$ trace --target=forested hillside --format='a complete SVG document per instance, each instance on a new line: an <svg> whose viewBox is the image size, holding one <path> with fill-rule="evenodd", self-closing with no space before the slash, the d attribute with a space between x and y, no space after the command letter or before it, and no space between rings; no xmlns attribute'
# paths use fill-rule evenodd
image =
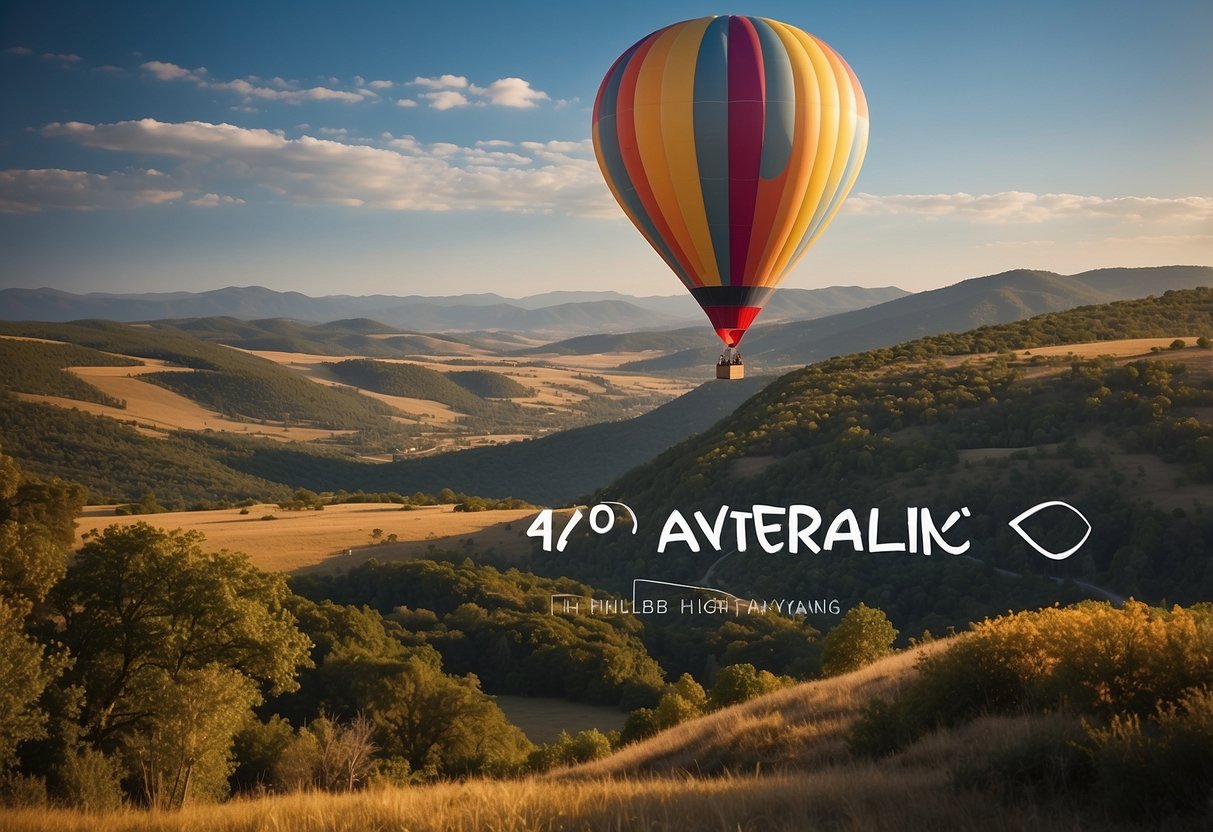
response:
<svg viewBox="0 0 1213 832"><path fill-rule="evenodd" d="M315 384L263 358L203 341L167 326L135 326L105 321L83 321L71 323L0 323L0 334L60 340L97 350L159 360L195 371L145 373L141 378L166 387L223 414L250 420L291 421L331 429L371 428L383 425L391 410L381 403L337 388Z"/></svg>
<svg viewBox="0 0 1213 832"><path fill-rule="evenodd" d="M955 335L940 336L813 365L783 377L715 427L667 451L596 495L626 502L646 519L638 536L577 539L559 559L566 573L618 588L640 574L693 582L717 556L678 544L656 555L660 523L676 508L689 518L697 509L714 519L720 506L811 504L820 509L825 526L846 508L853 508L867 536L868 509L881 507L880 540L906 540L905 507L930 507L941 524L952 511L970 510L957 535L973 543L963 558L936 552L934 556L845 551L767 555L752 542L748 551L728 557L713 573L718 585L738 594L840 596L844 606L862 601L883 607L903 631L940 630L1010 607L1026 607L1105 590L1152 600L1194 601L1213 595L1213 563L1204 555L1213 541L1209 485L1213 478L1213 357L1203 333L1213 333L1213 290L1189 290L1149 299L1075 310ZM1061 562L1043 559L1007 526L1017 514L1046 499L1065 500L1083 511L1094 529L1079 554ZM1140 359L1100 359L1095 346L1082 357L1033 355L1041 346L1148 335L1189 337ZM1064 510L1031 529L1054 552L1075 541L1076 530Z"/></svg>

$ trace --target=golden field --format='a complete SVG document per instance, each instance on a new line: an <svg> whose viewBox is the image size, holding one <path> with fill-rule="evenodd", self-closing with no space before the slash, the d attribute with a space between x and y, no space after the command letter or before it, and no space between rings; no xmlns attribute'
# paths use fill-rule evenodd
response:
<svg viewBox="0 0 1213 832"><path fill-rule="evenodd" d="M423 556L430 547L457 551L471 539L477 552L493 548L499 552L529 551L533 541L524 534L534 510L508 510L454 513L452 505L432 506L404 512L399 505L386 503L328 505L321 511L285 511L272 504L255 505L242 515L240 509L175 512L115 517L112 506L89 506L77 521L77 546L82 535L114 525L127 526L143 521L165 529L195 529L206 535L205 548L246 552L254 566L269 571L287 572L312 568L350 568L372 557L385 561ZM382 529L382 538L396 533L396 543L375 543L371 536L375 528ZM270 514L276 519L263 520Z"/></svg>
<svg viewBox="0 0 1213 832"><path fill-rule="evenodd" d="M695 830L794 832L817 829L892 832L920 830L980 830L984 832L1017 832L1026 829L1084 829L1076 816L1043 814L1033 807L1003 806L977 794L958 794L948 788L946 772L888 771L865 767L798 773L699 779L688 777L585 781L555 784L531 779L516 781L480 781L366 791L349 795L299 794L188 808L176 813L131 811L90 815L66 810L29 810L0 813L0 830L19 832L384 832L569 832L577 829L598 832L691 832Z"/></svg>

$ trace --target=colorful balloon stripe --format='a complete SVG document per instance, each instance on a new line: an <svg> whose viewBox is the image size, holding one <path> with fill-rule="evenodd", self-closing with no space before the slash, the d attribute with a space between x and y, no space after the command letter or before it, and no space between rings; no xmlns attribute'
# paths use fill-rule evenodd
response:
<svg viewBox="0 0 1213 832"><path fill-rule="evenodd" d="M623 54L603 79L594 107L593 136L597 158L607 183L624 212L703 306L726 344L735 347L773 289L826 228L852 188L866 152L869 120L866 101L854 72L830 46L798 28L766 18L726 16L683 21L648 35ZM720 291L730 287L768 291Z"/></svg>

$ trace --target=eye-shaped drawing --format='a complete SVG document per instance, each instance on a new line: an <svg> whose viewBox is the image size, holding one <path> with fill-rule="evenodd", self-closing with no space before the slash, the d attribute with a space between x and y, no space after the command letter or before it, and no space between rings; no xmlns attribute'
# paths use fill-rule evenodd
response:
<svg viewBox="0 0 1213 832"><path fill-rule="evenodd" d="M1086 542L1092 531L1092 527L1088 519L1077 509L1064 501L1056 500L1051 500L1039 504L1028 509L1017 516L1009 522L1010 527L1019 534L1022 539L1037 552L1046 557L1055 560L1065 560L1079 550ZM1081 539L1071 547L1061 552L1052 552L1044 548L1027 534L1021 526L1023 521L1035 515L1039 512L1054 506L1060 506L1068 509L1080 518L1087 528Z"/></svg>

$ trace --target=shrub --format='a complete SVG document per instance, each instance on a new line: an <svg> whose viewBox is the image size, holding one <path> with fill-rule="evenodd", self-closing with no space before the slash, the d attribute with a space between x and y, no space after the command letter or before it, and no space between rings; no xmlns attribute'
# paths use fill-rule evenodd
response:
<svg viewBox="0 0 1213 832"><path fill-rule="evenodd" d="M1055 799L1083 789L1089 784L1091 777L1090 758L1084 746L1086 734L1080 722L1069 716L1055 715L1048 718L1033 718L1023 736L1005 743L997 743L979 753L978 757L952 772L953 783L960 788L977 788L998 793L1005 799L1013 801Z"/></svg>
<svg viewBox="0 0 1213 832"><path fill-rule="evenodd" d="M860 603L845 614L840 622L827 635L822 644L822 676L836 676L856 670L890 654L898 633L882 610Z"/></svg>
<svg viewBox="0 0 1213 832"><path fill-rule="evenodd" d="M621 733L621 743L626 744L639 741L654 735L660 730L655 710L648 708L642 707L633 711L628 715Z"/></svg>
<svg viewBox="0 0 1213 832"><path fill-rule="evenodd" d="M122 770L118 761L97 750L86 747L68 756L59 770L60 792L67 805L85 811L103 811L121 807L123 795L121 785Z"/></svg>
<svg viewBox="0 0 1213 832"><path fill-rule="evenodd" d="M708 700L709 706L714 709L721 708L740 703L783 687L786 682L768 671L758 671L753 664L744 663L727 666L719 670Z"/></svg>
<svg viewBox="0 0 1213 832"><path fill-rule="evenodd" d="M1176 703L1160 705L1155 714L1146 720L1135 714L1114 717L1105 729L1091 729L1092 756L1103 804L1111 811L1131 817L1154 817L1161 813L1208 811L1213 804L1213 690L1205 688L1190 691Z"/></svg>

